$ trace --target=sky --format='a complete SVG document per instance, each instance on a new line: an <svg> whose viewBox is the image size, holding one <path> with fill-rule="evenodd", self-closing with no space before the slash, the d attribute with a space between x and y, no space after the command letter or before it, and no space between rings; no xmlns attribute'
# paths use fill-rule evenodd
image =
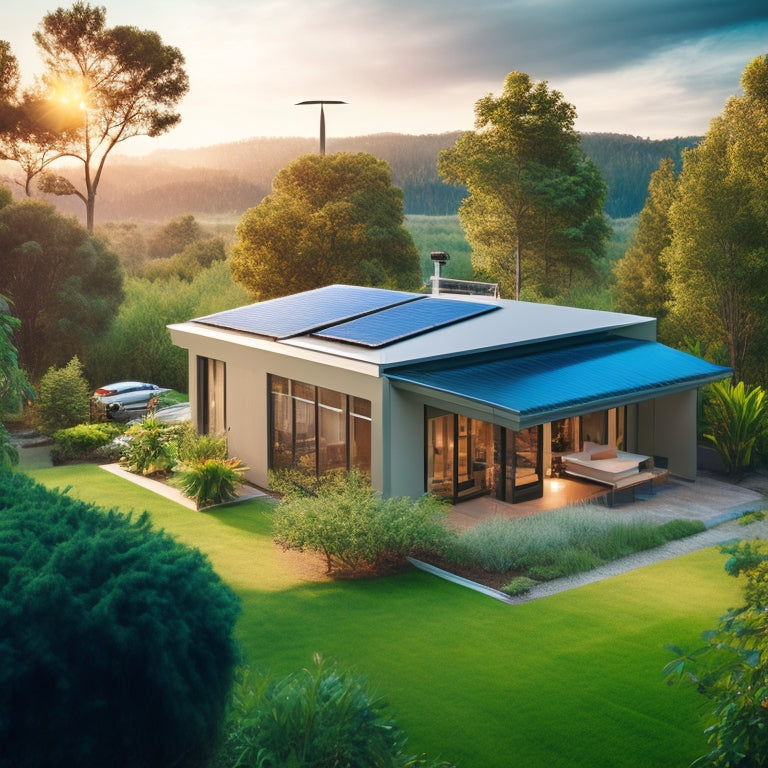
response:
<svg viewBox="0 0 768 768"><path fill-rule="evenodd" d="M105 6L107 26L129 25L159 33L164 43L178 47L185 58L191 89L179 106L183 121L166 135L154 139L134 138L122 144L123 151L141 155L156 149L200 147L258 137L319 136L319 106L295 106L303 100L341 100L347 104L325 106L328 151L333 151L332 138L382 133L430 134L473 129L475 101L489 94L500 95L508 72L520 71L558 91L577 109L576 129L582 132L615 132L656 139L705 134L712 118L720 114L728 97L741 93L739 78L750 59L768 53L768 0L307 0L97 0L90 4ZM41 72L41 62L31 37L44 15L60 6L50 0L26 0L0 11L0 38L8 41L18 60L25 85Z"/></svg>

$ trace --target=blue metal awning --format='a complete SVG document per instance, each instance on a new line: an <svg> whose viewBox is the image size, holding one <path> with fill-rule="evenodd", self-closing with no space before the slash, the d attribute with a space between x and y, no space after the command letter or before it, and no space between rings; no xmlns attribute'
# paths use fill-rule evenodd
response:
<svg viewBox="0 0 768 768"><path fill-rule="evenodd" d="M506 423L517 430L557 419L637 402L696 388L730 376L731 370L652 341L613 337L607 339L528 354L509 355L492 359L466 358L445 363L425 363L386 371L384 375L399 388L420 392L455 408L462 406L491 413L496 423Z"/></svg>

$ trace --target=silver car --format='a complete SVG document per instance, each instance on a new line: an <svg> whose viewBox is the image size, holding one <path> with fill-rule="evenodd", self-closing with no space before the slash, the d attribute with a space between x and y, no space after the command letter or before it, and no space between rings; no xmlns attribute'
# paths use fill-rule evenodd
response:
<svg viewBox="0 0 768 768"><path fill-rule="evenodd" d="M171 390L152 384L133 381L125 381L103 386L95 390L91 399L91 420L105 420L126 421L144 415L156 406L160 395Z"/></svg>

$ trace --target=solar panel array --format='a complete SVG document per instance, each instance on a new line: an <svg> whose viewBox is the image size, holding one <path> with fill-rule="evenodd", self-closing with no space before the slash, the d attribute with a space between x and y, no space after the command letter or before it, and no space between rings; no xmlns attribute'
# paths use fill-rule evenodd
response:
<svg viewBox="0 0 768 768"><path fill-rule="evenodd" d="M316 337L373 348L377 348L423 334L500 308L495 305L436 298L425 297L421 300L389 307L365 316L335 325L315 333Z"/></svg>
<svg viewBox="0 0 768 768"><path fill-rule="evenodd" d="M333 285L301 293L274 299L197 318L194 322L226 329L246 332L275 339L283 339L306 334L389 307L421 300L423 296L397 291L354 286Z"/></svg>

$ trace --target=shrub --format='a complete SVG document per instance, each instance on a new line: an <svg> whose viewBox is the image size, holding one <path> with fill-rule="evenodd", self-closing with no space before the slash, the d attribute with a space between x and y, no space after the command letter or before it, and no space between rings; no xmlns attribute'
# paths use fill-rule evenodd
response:
<svg viewBox="0 0 768 768"><path fill-rule="evenodd" d="M368 478L355 471L327 474L312 487L276 482L285 494L275 513L274 528L276 541L286 548L319 552L325 555L328 573L344 569L353 572L369 569L380 573L392 566L402 564L410 554L442 553L452 536L443 523L446 512L444 504L433 497L425 496L415 501L408 499L384 499L372 489Z"/></svg>
<svg viewBox="0 0 768 768"><path fill-rule="evenodd" d="M148 416L140 422L132 425L127 429L126 434L130 439L125 446L121 461L129 471L146 476L158 474L165 474L171 471L175 465L178 452L178 444L176 440L179 430L160 421L151 416Z"/></svg>
<svg viewBox="0 0 768 768"><path fill-rule="evenodd" d="M211 505L223 503L237 498L237 488L242 481L243 473L246 469L237 458L217 458L202 458L187 464L181 465L170 480L171 484L181 489L185 496L195 501L198 510Z"/></svg>
<svg viewBox="0 0 768 768"><path fill-rule="evenodd" d="M525 576L519 576L514 578L507 584L502 587L501 591L510 596L518 596L526 593L540 582Z"/></svg>
<svg viewBox="0 0 768 768"><path fill-rule="evenodd" d="M226 739L214 764L215 768L230 768L234 766L261 766L272 768L395 768L447 765L429 760L423 756L407 756L404 752L406 738L393 720L387 716L385 703L371 694L365 677L342 671L334 664L329 664L316 655L313 667L279 680L251 675L246 668L234 688L226 731Z"/></svg>
<svg viewBox="0 0 768 768"><path fill-rule="evenodd" d="M0 572L0 723L1 763L15 768L84 766L201 768L218 742L238 655L233 633L239 609L238 600L214 572L205 556L153 528L146 512L138 518L106 511L41 486L22 473L0 473L0 520L4 534Z"/></svg>
<svg viewBox="0 0 768 768"><path fill-rule="evenodd" d="M751 466L753 454L756 445L768 438L768 399L762 387L747 388L742 381L735 385L729 380L712 383L707 388L707 397L703 406L704 421L707 429L703 437L711 442L723 460L730 476L738 476Z"/></svg>
<svg viewBox="0 0 768 768"><path fill-rule="evenodd" d="M728 768L755 768L768 765L768 731L766 727L766 709L768 705L768 690L766 686L766 655L768 651L768 552L763 541L740 542L722 547L720 551L731 556L724 566L729 575L740 578L743 590L743 604L722 617L717 628L703 633L704 646L685 651L675 646L666 646L678 657L665 666L664 672L670 684L676 682L691 686L712 702L709 726L706 731L710 752L695 761L694 765Z"/></svg>
<svg viewBox="0 0 768 768"><path fill-rule="evenodd" d="M96 449L109 443L126 429L121 425L114 422L100 422L89 424L81 424L67 429L57 430L53 436L55 443L52 453L54 462L79 458L86 458L92 456Z"/></svg>
<svg viewBox="0 0 768 768"><path fill-rule="evenodd" d="M461 534L447 552L448 559L459 564L479 566L490 572L503 573L513 570L541 579L550 579L591 569L602 563L642 550L652 548L674 539L700 532L705 526L699 521L672 521L663 525L656 525L648 521L632 520L590 505L577 505L571 508L514 519L490 519Z"/></svg>
<svg viewBox="0 0 768 768"><path fill-rule="evenodd" d="M36 409L41 429L45 434L52 435L58 430L69 428L88 421L90 414L90 393L79 359L75 355L64 368L50 367L40 380Z"/></svg>

